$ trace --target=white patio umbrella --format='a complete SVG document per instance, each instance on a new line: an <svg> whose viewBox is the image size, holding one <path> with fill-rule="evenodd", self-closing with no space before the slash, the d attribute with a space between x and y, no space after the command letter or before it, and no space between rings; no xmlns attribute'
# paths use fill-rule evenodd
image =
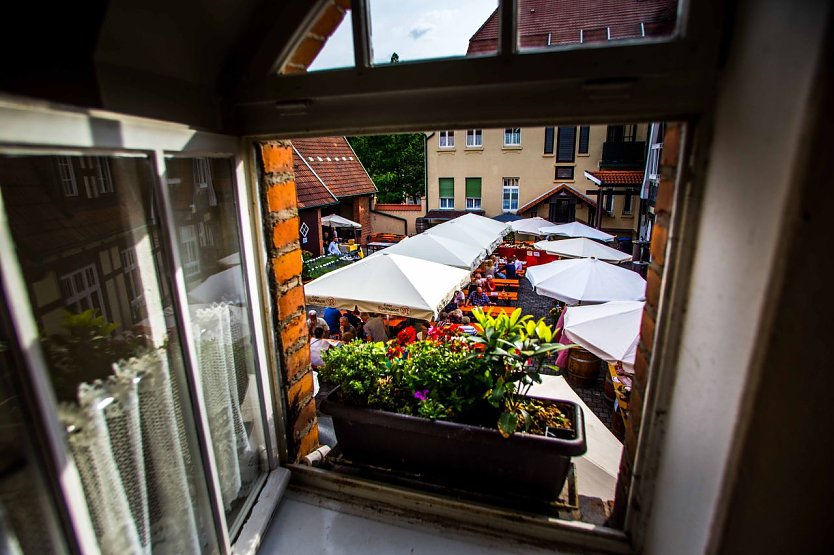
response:
<svg viewBox="0 0 834 555"><path fill-rule="evenodd" d="M632 257L628 254L586 238L575 238L552 241L538 241L533 245L537 248L552 254L574 258L588 258L592 257L602 260L612 262L620 262L630 260Z"/></svg>
<svg viewBox="0 0 834 555"><path fill-rule="evenodd" d="M329 227L338 227L361 228L361 224L335 214L332 214L321 218L322 225Z"/></svg>
<svg viewBox="0 0 834 555"><path fill-rule="evenodd" d="M547 227L542 228L541 231L546 234L558 235L568 237L584 237L604 241L610 241L614 239L614 236L603 232L599 230L576 221L570 223Z"/></svg>
<svg viewBox="0 0 834 555"><path fill-rule="evenodd" d="M537 294L557 299L570 305L581 303L600 303L618 300L645 300L646 281L637 273L594 258L581 258L556 261L528 268L525 277L531 284Z"/></svg>
<svg viewBox="0 0 834 555"><path fill-rule="evenodd" d="M564 321L564 332L569 342L578 344L605 361L613 363L620 361L630 366L634 364L640 333L644 302L636 301L613 301L597 305L569 307L566 311Z"/></svg>
<svg viewBox="0 0 834 555"><path fill-rule="evenodd" d="M484 249L476 245L449 238L445 236L421 233L412 237L407 238L396 244L386 248L372 257L383 253L390 254L396 254L430 261L472 271L485 257Z"/></svg>
<svg viewBox="0 0 834 555"><path fill-rule="evenodd" d="M507 222L502 222L489 218L475 214L465 214L457 218L453 221L464 222L470 225L477 226L489 231L497 233L502 237L508 234L511 230L511 229Z"/></svg>
<svg viewBox="0 0 834 555"><path fill-rule="evenodd" d="M306 301L311 304L340 308L353 309L356 305L361 311L382 313L428 320L436 318L439 312L451 299L455 291L470 281L470 271L415 258L382 252L376 255L329 273L305 285Z"/></svg>
<svg viewBox="0 0 834 555"><path fill-rule="evenodd" d="M468 225L465 221L459 222L456 218L425 230L423 234L445 237L451 239L471 244L484 250L484 254L487 255L502 242L502 237L497 233L484 229L483 227Z"/></svg>
<svg viewBox="0 0 834 555"><path fill-rule="evenodd" d="M517 233L521 233L531 235L546 235L546 233L542 232L541 228L549 227L553 226L552 222L540 217L534 217L510 222L510 225L513 231Z"/></svg>

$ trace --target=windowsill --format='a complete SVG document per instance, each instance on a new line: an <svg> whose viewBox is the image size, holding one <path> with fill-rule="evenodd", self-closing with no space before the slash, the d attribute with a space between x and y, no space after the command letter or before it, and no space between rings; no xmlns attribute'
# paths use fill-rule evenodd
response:
<svg viewBox="0 0 834 555"><path fill-rule="evenodd" d="M541 157L546 158L555 158L555 154L553 153L545 153L541 155L543 156Z"/></svg>
<svg viewBox="0 0 834 555"><path fill-rule="evenodd" d="M522 146L520 145L503 145L501 150L522 150Z"/></svg>
<svg viewBox="0 0 834 555"><path fill-rule="evenodd" d="M485 149L484 148L483 146L468 146L463 149L467 152L481 152Z"/></svg>
<svg viewBox="0 0 834 555"><path fill-rule="evenodd" d="M438 153L449 152L454 152L456 151L456 147L438 147L437 150Z"/></svg>
<svg viewBox="0 0 834 555"><path fill-rule="evenodd" d="M571 183L575 183L575 178L573 179L553 179L554 183L566 183L564 184Z"/></svg>
<svg viewBox="0 0 834 555"><path fill-rule="evenodd" d="M634 219L634 214L632 213L623 213L621 216L622 219Z"/></svg>
<svg viewBox="0 0 834 555"><path fill-rule="evenodd" d="M590 154L588 153L577 153L576 155L577 157L581 157L585 158L590 157Z"/></svg>

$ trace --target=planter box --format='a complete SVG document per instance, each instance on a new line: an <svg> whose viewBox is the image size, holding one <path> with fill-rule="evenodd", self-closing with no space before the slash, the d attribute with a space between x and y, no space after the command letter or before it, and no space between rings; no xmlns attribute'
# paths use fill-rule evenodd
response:
<svg viewBox="0 0 834 555"><path fill-rule="evenodd" d="M570 458L585 453L586 445L583 415L578 405L568 401L541 400L555 402L574 424L575 430L557 430L558 438L519 433L505 439L495 430L465 424L429 419L346 405L334 400L338 388L327 396L319 410L332 417L338 445L346 458L354 462L419 474L433 482L490 494L509 494L543 500L554 500L561 491L570 466Z"/></svg>

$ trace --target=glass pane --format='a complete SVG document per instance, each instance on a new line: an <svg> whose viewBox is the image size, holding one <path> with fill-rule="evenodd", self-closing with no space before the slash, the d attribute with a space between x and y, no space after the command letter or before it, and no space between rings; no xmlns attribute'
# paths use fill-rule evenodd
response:
<svg viewBox="0 0 834 555"><path fill-rule="evenodd" d="M678 4L676 0L647 0L631 2L622 2L614 0L593 1L581 0L568 8L565 2L545 2L533 0L518 0L518 43L520 50L534 51L581 45L603 46L615 46L627 42L662 38L669 39L676 34ZM477 37L472 37L494 52L496 48L498 32L497 18L493 16L488 24L478 31Z"/></svg>
<svg viewBox="0 0 834 555"><path fill-rule="evenodd" d="M309 72L331 69L351 68L355 66L355 60L353 46L353 33L349 1L341 1L328 3L317 22L313 26L311 32L317 36L305 38L282 73L296 73L303 72L305 66ZM325 39L324 45L321 44L321 38Z"/></svg>
<svg viewBox="0 0 834 555"><path fill-rule="evenodd" d="M66 553L67 549L61 536L61 531L54 505L47 494L44 479L36 465L37 458L29 441L31 434L26 425L32 420L26 415L20 402L21 397L15 379L16 364L8 348L10 335L4 330L0 330L0 553L6 554L27 553Z"/></svg>
<svg viewBox="0 0 834 555"><path fill-rule="evenodd" d="M369 0L372 51L374 64L384 64L400 62L491 53L482 49L479 41L474 40L477 31L488 19L497 16L497 0L459 0L455 2L440 0Z"/></svg>
<svg viewBox="0 0 834 555"><path fill-rule="evenodd" d="M184 265L190 265L192 272L186 272L186 285L209 423L228 522L234 534L233 523L248 495L253 494L254 481L267 472L266 451L255 369L252 334L250 324L251 315L240 256L241 245L232 161L227 159L189 158L171 158L166 161L168 184Z"/></svg>
<svg viewBox="0 0 834 555"><path fill-rule="evenodd" d="M163 278L171 272L159 264L159 226L153 191L154 171L149 159L143 157L62 157L42 155L5 155L0 158L0 187L18 259L27 285L27 294L38 326L55 393L61 403L58 415L66 428L67 444L80 474L88 509L102 552L212 552L217 547L184 375L179 335L174 323L170 294ZM60 177L70 175L82 183L107 168L107 188L69 187ZM60 170L68 158L73 172ZM123 251L129 251L130 264L123 263ZM78 195L65 194L77 189Z"/></svg>

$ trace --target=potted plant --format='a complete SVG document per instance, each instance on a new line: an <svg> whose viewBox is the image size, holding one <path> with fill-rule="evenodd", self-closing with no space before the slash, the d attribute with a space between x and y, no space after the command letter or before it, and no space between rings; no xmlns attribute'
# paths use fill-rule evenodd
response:
<svg viewBox="0 0 834 555"><path fill-rule="evenodd" d="M489 317L477 310L474 314L482 330L476 335L467 335L455 328L430 329L427 340L415 341L413 329L408 328L389 343L364 343L357 341L325 352L326 366L320 372L321 380L338 385L323 402L320 410L333 418L335 433L344 457L351 461L416 474L428 480L491 494L510 494L553 500L560 492L569 469L570 457L584 454L586 447L582 410L573 402L542 399L525 395L533 383L541 381L540 372L549 354L568 347L553 343L553 330L542 321L534 321L517 310L510 316Z"/></svg>

